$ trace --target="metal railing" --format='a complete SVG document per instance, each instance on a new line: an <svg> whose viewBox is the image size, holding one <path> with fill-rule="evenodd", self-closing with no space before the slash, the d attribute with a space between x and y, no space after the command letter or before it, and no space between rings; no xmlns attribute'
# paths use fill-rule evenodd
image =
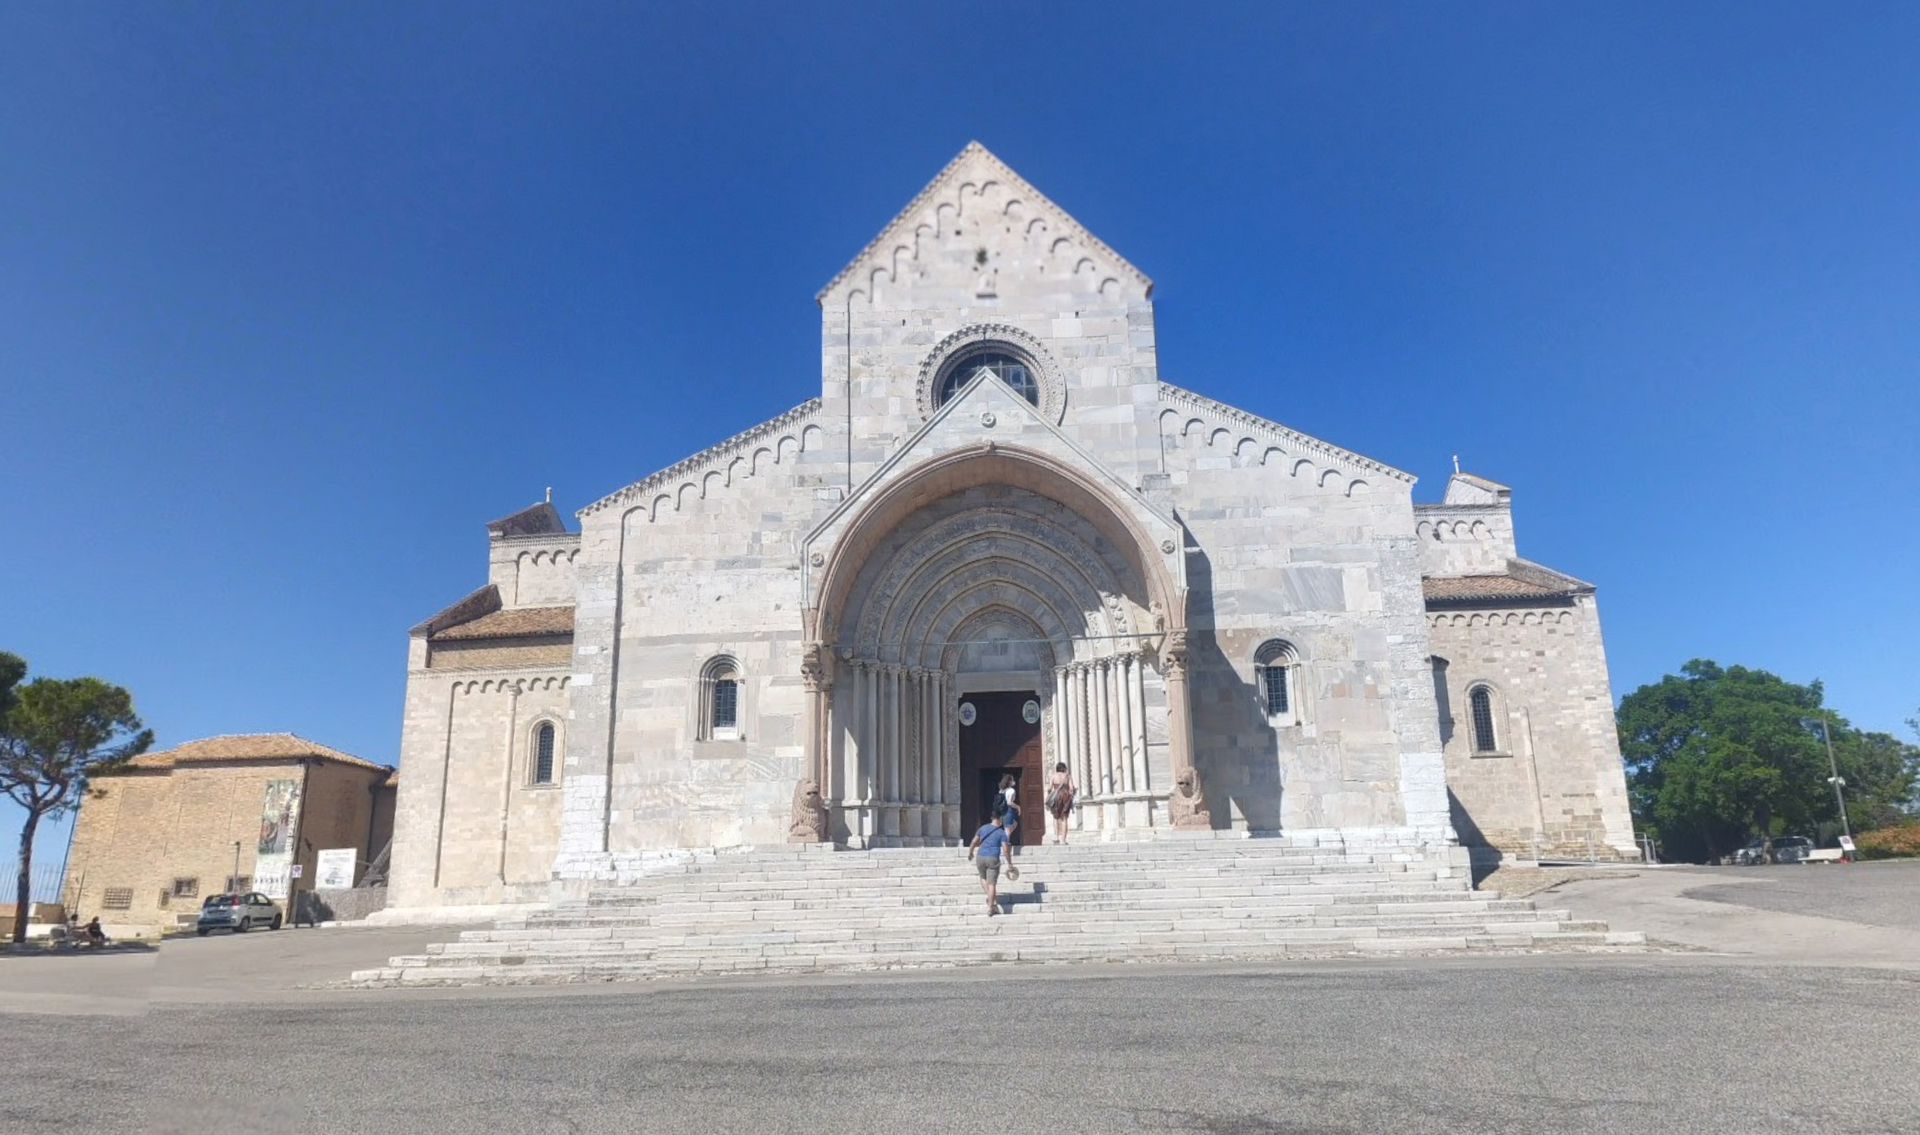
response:
<svg viewBox="0 0 1920 1135"><path fill-rule="evenodd" d="M37 903L53 903L61 901L62 879L64 867L57 856L50 856L47 860L35 859L30 868L30 889L31 901ZM13 903L19 868L18 858L8 859L0 873L0 903Z"/></svg>

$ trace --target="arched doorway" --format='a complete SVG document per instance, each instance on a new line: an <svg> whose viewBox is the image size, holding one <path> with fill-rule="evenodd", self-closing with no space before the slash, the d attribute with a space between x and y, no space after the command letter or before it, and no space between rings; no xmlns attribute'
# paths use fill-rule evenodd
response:
<svg viewBox="0 0 1920 1135"><path fill-rule="evenodd" d="M817 682L814 766L828 807L831 838L857 847L963 842L985 815L984 770L1018 769L1027 831L1037 838L1045 827L1040 802L1047 768L1067 762L1082 790L1081 828L1150 826L1165 798L1186 739L1184 673L1168 674L1166 572L1119 516L1088 507L1089 492L1031 461L995 476L939 477L932 482L948 492L902 492L841 533L833 561L822 574L818 651L831 657L832 675ZM974 723L962 723L962 703L971 704Z"/></svg>

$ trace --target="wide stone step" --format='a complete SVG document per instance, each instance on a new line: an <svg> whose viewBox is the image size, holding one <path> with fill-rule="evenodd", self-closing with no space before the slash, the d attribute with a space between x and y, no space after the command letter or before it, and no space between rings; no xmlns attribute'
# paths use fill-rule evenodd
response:
<svg viewBox="0 0 1920 1135"><path fill-rule="evenodd" d="M1060 942L1093 942L1102 949L1141 944L1210 941L1257 942L1449 936L1477 931L1507 938L1554 933L1605 933L1605 924L1566 921L1563 912L1516 912L1503 916L1400 918L1385 916L1273 924L1254 920L1217 918L1153 921L1134 920L1063 922L1039 919L993 923L979 916L917 926L749 928L717 932L547 939L476 935L457 942L428 947L428 959L457 959L535 954L553 957L604 955L628 957L678 956L688 950L716 955L793 946L812 952L828 944L856 952L892 946L906 951L937 950L977 940L1000 941L1010 935L1045 937Z"/></svg>
<svg viewBox="0 0 1920 1135"><path fill-rule="evenodd" d="M768 947L760 949L667 951L648 957L586 956L576 959L530 957L501 962L456 958L443 965L401 964L355 972L350 980L359 985L435 985L556 983L633 980L675 976L961 966L1018 963L1334 957L1343 954L1521 950L1531 951L1644 948L1644 935L1627 932L1589 933L1547 932L1503 934L1325 938L1297 935L1290 939L1217 936L1130 944L1120 953L1101 944L1008 936L947 949L893 948L883 944L855 943L845 947Z"/></svg>
<svg viewBox="0 0 1920 1135"><path fill-rule="evenodd" d="M1004 917L987 919L972 875L953 847L834 853L770 849L681 865L544 909L529 911L354 976L361 984L462 984L641 980L670 976L1039 962L1242 959L1469 950L1634 949L1644 940L1523 901L1473 893L1457 859L1381 849L1353 852L1260 840L1202 839L1023 849L1015 861L1023 877L1003 886Z"/></svg>

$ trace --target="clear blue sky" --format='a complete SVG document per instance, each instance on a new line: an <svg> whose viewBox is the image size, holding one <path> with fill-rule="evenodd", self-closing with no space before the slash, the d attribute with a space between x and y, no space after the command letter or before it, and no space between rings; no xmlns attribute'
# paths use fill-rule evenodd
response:
<svg viewBox="0 0 1920 1135"><path fill-rule="evenodd" d="M1514 487L1522 554L1599 584L1616 696L1699 655L1826 682L1830 701L1861 726L1899 732L1920 701L1920 393L1920 6L1860 4L1007 4L962 5L464 5L6 4L0 14L0 642L47 675L97 674L130 687L163 746L216 733L287 730L385 762L398 750L407 627L485 580L485 522L553 492L571 510L818 392L817 290L969 139L979 139L1156 280L1163 377L1418 473L1420 499L1438 498L1450 456Z"/></svg>

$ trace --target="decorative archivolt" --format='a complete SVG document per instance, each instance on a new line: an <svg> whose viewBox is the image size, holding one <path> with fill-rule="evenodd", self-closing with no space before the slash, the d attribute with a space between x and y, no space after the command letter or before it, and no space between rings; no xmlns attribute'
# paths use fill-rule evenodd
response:
<svg viewBox="0 0 1920 1135"><path fill-rule="evenodd" d="M1429 614L1430 627L1522 626L1533 625L1566 625L1572 621L1572 612L1563 611L1502 611L1465 613L1461 612L1442 612Z"/></svg>
<svg viewBox="0 0 1920 1135"><path fill-rule="evenodd" d="M666 513L682 510L694 501L704 499L721 488L767 472L776 465L788 464L802 452L820 445L825 432L811 421L822 405L816 397L779 416L721 442L581 509L577 515L584 517L611 507L638 506L645 509L649 522L657 521Z"/></svg>
<svg viewBox="0 0 1920 1135"><path fill-rule="evenodd" d="M1060 640L1032 618L1029 612L990 604L976 609L953 625L952 629L941 637L940 644L925 652L926 664L952 672L958 671L965 648L975 642L988 643L993 641L992 632L1001 629L1012 630L1023 637L1032 639L1041 672L1049 672L1062 661L1059 656ZM1068 643L1063 649L1071 650Z"/></svg>
<svg viewBox="0 0 1920 1135"><path fill-rule="evenodd" d="M481 678L456 681L450 685L454 693L465 695L495 692L521 694L533 692L566 689L571 677L564 675L547 676L522 676Z"/></svg>
<svg viewBox="0 0 1920 1135"><path fill-rule="evenodd" d="M1059 651L1072 658L1076 641L1084 641L1080 653L1109 652L1127 644L1135 621L1124 583L1125 569L1068 525L1016 508L981 507L939 520L909 538L882 563L866 568L844 623L850 645L866 657L929 651L932 645L952 640L961 622L985 607L998 605L1027 613Z"/></svg>
<svg viewBox="0 0 1920 1135"><path fill-rule="evenodd" d="M1416 533L1418 537L1438 540L1485 540L1491 538L1491 531L1484 520L1443 520L1437 521L1421 520L1416 523Z"/></svg>
<svg viewBox="0 0 1920 1135"><path fill-rule="evenodd" d="M1350 497L1361 497L1372 490L1368 477L1392 479L1412 484L1413 476L1404 472L1165 382L1160 384L1161 403L1160 428L1163 436L1180 444L1208 447L1231 454L1241 466L1271 466Z"/></svg>

